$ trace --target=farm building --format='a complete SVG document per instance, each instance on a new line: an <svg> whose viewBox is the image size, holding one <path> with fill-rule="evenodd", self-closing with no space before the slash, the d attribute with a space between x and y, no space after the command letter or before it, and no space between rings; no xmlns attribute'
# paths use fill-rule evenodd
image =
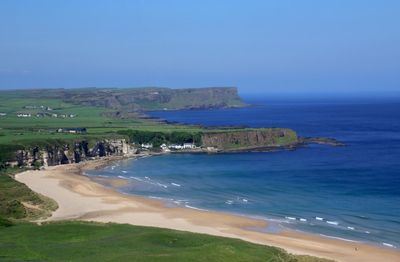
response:
<svg viewBox="0 0 400 262"><path fill-rule="evenodd" d="M81 133L85 133L87 132L86 128L61 128L56 131L59 133L70 133L74 134Z"/></svg>

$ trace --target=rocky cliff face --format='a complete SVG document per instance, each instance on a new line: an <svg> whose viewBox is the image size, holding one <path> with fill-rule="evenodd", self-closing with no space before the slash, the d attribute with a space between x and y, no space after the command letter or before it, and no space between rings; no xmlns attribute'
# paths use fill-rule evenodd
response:
<svg viewBox="0 0 400 262"><path fill-rule="evenodd" d="M84 140L73 144L66 144L62 146L55 145L53 146L47 146L44 148L34 147L29 149L19 150L16 153L16 161L9 164L21 166L31 166L36 164L46 166L53 166L63 164L78 163L84 160L92 159L97 157L101 157L114 155L127 156L132 155L136 153L136 149L127 143L126 143L125 139L106 139L98 142L90 149L88 142Z"/></svg>
<svg viewBox="0 0 400 262"><path fill-rule="evenodd" d="M259 129L240 131L212 132L207 132L202 135L202 142L205 147L213 147L222 150L226 150L243 149L250 148L273 147L278 147L293 146L299 143L297 135L293 130L284 128L269 128L267 129Z"/></svg>

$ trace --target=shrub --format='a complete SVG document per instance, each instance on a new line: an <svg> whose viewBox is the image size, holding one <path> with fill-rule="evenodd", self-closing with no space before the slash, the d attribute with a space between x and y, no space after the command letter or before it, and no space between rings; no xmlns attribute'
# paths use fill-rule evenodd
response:
<svg viewBox="0 0 400 262"><path fill-rule="evenodd" d="M0 227L9 227L14 225L15 224L11 221L5 218L0 217Z"/></svg>

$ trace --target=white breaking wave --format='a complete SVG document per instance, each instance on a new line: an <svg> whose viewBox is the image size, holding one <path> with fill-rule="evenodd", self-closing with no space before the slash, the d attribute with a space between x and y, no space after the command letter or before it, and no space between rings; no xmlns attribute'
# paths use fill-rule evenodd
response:
<svg viewBox="0 0 400 262"><path fill-rule="evenodd" d="M344 238L331 236L322 234L318 234L321 236L329 238L341 240L349 242L360 243L360 241L353 240Z"/></svg>
<svg viewBox="0 0 400 262"><path fill-rule="evenodd" d="M336 221L326 221L326 223L333 225L337 225L340 223Z"/></svg>
<svg viewBox="0 0 400 262"><path fill-rule="evenodd" d="M295 219L297 218L293 217L286 216L285 218L289 220L297 220Z"/></svg>
<svg viewBox="0 0 400 262"><path fill-rule="evenodd" d="M164 188L168 188L168 186L160 183L157 183L155 184Z"/></svg>
<svg viewBox="0 0 400 262"><path fill-rule="evenodd" d="M324 219L325 218L319 217L315 217L316 220L323 221Z"/></svg>
<svg viewBox="0 0 400 262"><path fill-rule="evenodd" d="M353 227L347 226L347 229L351 230L355 230L355 228Z"/></svg>
<svg viewBox="0 0 400 262"><path fill-rule="evenodd" d="M125 174L129 172L126 171L125 170L121 171L121 172Z"/></svg>
<svg viewBox="0 0 400 262"><path fill-rule="evenodd" d="M176 183L171 182L173 183L170 184L177 187L181 187L181 185Z"/></svg>
<svg viewBox="0 0 400 262"><path fill-rule="evenodd" d="M298 219L302 222L306 222L308 220L304 218L302 218Z"/></svg>
<svg viewBox="0 0 400 262"><path fill-rule="evenodd" d="M194 207L189 205L185 204L185 207L197 210L203 211L207 211L209 210Z"/></svg>
<svg viewBox="0 0 400 262"><path fill-rule="evenodd" d="M393 245L388 243L383 242L382 244L385 246L393 248L397 248Z"/></svg>

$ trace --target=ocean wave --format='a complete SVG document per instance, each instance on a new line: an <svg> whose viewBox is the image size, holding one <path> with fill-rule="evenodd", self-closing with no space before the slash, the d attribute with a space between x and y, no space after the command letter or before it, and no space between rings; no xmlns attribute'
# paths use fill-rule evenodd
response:
<svg viewBox="0 0 400 262"><path fill-rule="evenodd" d="M165 200L165 198L154 196L148 196L149 198L154 199L158 199Z"/></svg>
<svg viewBox="0 0 400 262"><path fill-rule="evenodd" d="M118 175L117 177L121 179L129 179L129 178L124 176Z"/></svg>
<svg viewBox="0 0 400 262"><path fill-rule="evenodd" d="M176 183L171 182L171 185L178 187L181 187L181 185Z"/></svg>
<svg viewBox="0 0 400 262"><path fill-rule="evenodd" d="M339 222L335 221L326 221L327 224L336 225L336 226L339 225Z"/></svg>
<svg viewBox="0 0 400 262"><path fill-rule="evenodd" d="M315 217L315 219L319 221L323 221L325 219L321 217Z"/></svg>
<svg viewBox="0 0 400 262"><path fill-rule="evenodd" d="M180 205L189 203L189 201L187 200L181 200L177 199L179 200L175 200L172 202L178 205Z"/></svg>
<svg viewBox="0 0 400 262"><path fill-rule="evenodd" d="M110 178L110 176L102 175L97 175L97 177L108 178Z"/></svg>
<svg viewBox="0 0 400 262"><path fill-rule="evenodd" d="M349 242L358 243L360 243L360 241L358 241L350 239L339 237L332 236L323 234L318 234L321 236L329 238L341 240Z"/></svg>
<svg viewBox="0 0 400 262"><path fill-rule="evenodd" d="M134 179L138 181L142 181L141 182L144 180L138 177L131 176L128 178Z"/></svg>
<svg viewBox="0 0 400 262"><path fill-rule="evenodd" d="M208 211L208 210L195 207L185 204L185 207L188 208L201 211Z"/></svg>
<svg viewBox="0 0 400 262"><path fill-rule="evenodd" d="M129 179L133 179L141 182L144 183L159 187L166 188L164 189L168 188L168 185L158 182L151 180L149 177L145 176L144 179L139 177L131 176L130 175ZM122 178L127 179L127 178L123 176L119 176L117 177Z"/></svg>
<svg viewBox="0 0 400 262"><path fill-rule="evenodd" d="M128 173L128 172L124 170L120 171L125 174Z"/></svg>
<svg viewBox="0 0 400 262"><path fill-rule="evenodd" d="M248 203L249 201L249 200L243 197L236 197L236 200L241 202L244 203Z"/></svg>
<svg viewBox="0 0 400 262"><path fill-rule="evenodd" d="M398 248L392 244L383 242L382 245L387 246L385 247Z"/></svg>
<svg viewBox="0 0 400 262"><path fill-rule="evenodd" d="M294 221L307 222L307 219L303 218L298 218L290 216L285 216L286 222L288 221L286 220Z"/></svg>
<svg viewBox="0 0 400 262"><path fill-rule="evenodd" d="M168 201L173 202L174 199L170 198L161 197L155 196L150 196L152 195L148 196L148 198L160 200L164 201Z"/></svg>
<svg viewBox="0 0 400 262"><path fill-rule="evenodd" d="M164 188L168 188L168 186L157 182L158 183L152 183L154 184Z"/></svg>

